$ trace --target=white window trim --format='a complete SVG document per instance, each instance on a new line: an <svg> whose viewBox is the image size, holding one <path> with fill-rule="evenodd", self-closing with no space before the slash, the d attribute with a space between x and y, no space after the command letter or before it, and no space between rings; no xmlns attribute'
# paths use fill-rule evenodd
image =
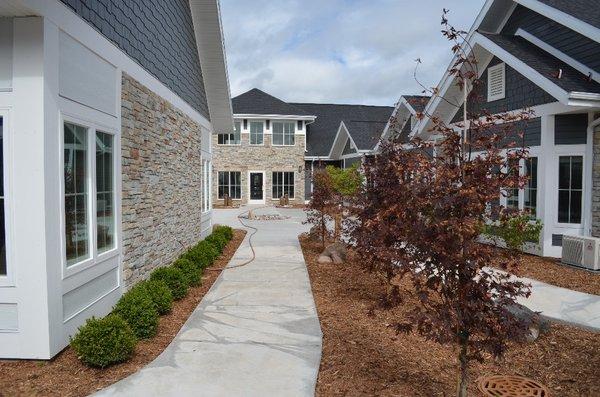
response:
<svg viewBox="0 0 600 397"><path fill-rule="evenodd" d="M294 181L293 185L294 189L294 196L290 196L288 200L295 200L296 186L296 180L297 182L296 176L296 172L294 171L282 171L276 170L278 171L272 171L271 178L271 190L273 189L274 185L273 180L274 182L273 174L276 173L282 173L282 174L286 173L290 173L293 175ZM279 198L271 197L272 200L279 200ZM284 186L286 185L281 185Z"/></svg>
<svg viewBox="0 0 600 397"><path fill-rule="evenodd" d="M253 121L249 120L248 122L249 146L265 146L265 135L268 135L265 133L266 127L265 123L266 124L264 120L255 120ZM262 143L258 144L255 144L251 143L252 139L252 134L251 129L252 123L258 123L262 124Z"/></svg>
<svg viewBox="0 0 600 397"><path fill-rule="evenodd" d="M231 173L239 173L240 175L240 197L238 198L234 198L230 196L233 200L240 200L243 198L242 183L242 171L232 170L221 170L217 171L217 199L222 200L223 198L224 197L219 197L219 186L220 188L219 179L219 173L224 172L230 173L229 174L228 183L228 187L229 191L231 191L230 189L232 185L231 182Z"/></svg>
<svg viewBox="0 0 600 397"><path fill-rule="evenodd" d="M291 147L296 146L296 138L297 122L292 121L280 120L274 121L272 120L270 124L271 124L271 145L277 147ZM284 125L287 124L292 124L293 128L294 143L290 145L289 144L285 144L285 129L283 135L283 144L275 144L274 141L274 124L277 124L275 123Z"/></svg>
<svg viewBox="0 0 600 397"><path fill-rule="evenodd" d="M12 174L12 153L15 153L12 149L12 135L10 113L10 108L0 108L0 116L3 120L3 173L4 189L5 233L6 259L6 265L7 275L0 275L0 287L11 287L15 286L17 268L12 266L15 263L12 250L13 234L15 222L13 217L12 204L13 185L11 176Z"/></svg>
<svg viewBox="0 0 600 397"><path fill-rule="evenodd" d="M62 270L62 279L67 278L105 261L120 255L121 249L121 242L119 225L121 204L118 183L120 177L120 135L117 130L108 126L82 119L62 112L59 118L60 124L59 142L60 198L60 235ZM88 167L87 182L88 192L88 219L89 257L71 265L67 266L66 252L65 219L65 193L64 170L64 123L71 123L87 128L87 143L88 157L86 166ZM113 199L114 217L114 247L99 254L97 240L97 199L95 178L96 174L96 160L95 156L96 130L113 136L113 187L114 195Z"/></svg>
<svg viewBox="0 0 600 397"><path fill-rule="evenodd" d="M586 215L585 210L585 199L587 186L586 179L586 152L579 150L575 150L568 148L569 145L556 145L557 149L553 157L556 172L554 177L555 179L554 193L556 197L554 204L555 208L554 215L554 227L559 228L582 228L584 224ZM581 210L581 221L578 223L558 222L559 210L559 188L560 184L559 167L559 163L560 157L582 157L582 189ZM583 145L572 145L573 146L585 146Z"/></svg>
<svg viewBox="0 0 600 397"><path fill-rule="evenodd" d="M506 92L506 66L504 62L503 62L493 66L487 68L487 101L490 102L505 98ZM491 82L490 75L499 70L501 71L502 81L502 93L493 95L491 89Z"/></svg>

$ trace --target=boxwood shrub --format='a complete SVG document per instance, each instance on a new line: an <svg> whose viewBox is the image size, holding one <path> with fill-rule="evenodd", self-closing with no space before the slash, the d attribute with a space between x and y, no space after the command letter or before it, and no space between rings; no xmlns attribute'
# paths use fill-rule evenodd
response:
<svg viewBox="0 0 600 397"><path fill-rule="evenodd" d="M188 288L188 284L187 279L183 272L179 269L171 266L167 267L163 267L155 269L151 274L150 280L161 280L165 282L169 288L171 292L174 299L177 300L181 299L186 296Z"/></svg>
<svg viewBox="0 0 600 397"><path fill-rule="evenodd" d="M137 340L134 333L126 321L116 314L111 314L103 318L98 319L93 317L87 320L85 324L80 327L75 337L71 340L70 344L81 361L90 366L102 368L128 360L134 352Z"/></svg>
<svg viewBox="0 0 600 397"><path fill-rule="evenodd" d="M219 234L223 236L229 241L233 238L233 230L232 228L228 226L220 225L221 226L216 226L213 231L213 234Z"/></svg>
<svg viewBox="0 0 600 397"><path fill-rule="evenodd" d="M135 334L139 338L148 338L156 335L158 324L158 312L150 295L143 283L135 286L123 295L116 304L113 312L119 315L128 323Z"/></svg>
<svg viewBox="0 0 600 397"><path fill-rule="evenodd" d="M210 243L205 241L202 241L188 251L182 257L191 261L195 263L198 267L203 268L210 266L219 255L219 253L216 247Z"/></svg>
<svg viewBox="0 0 600 397"><path fill-rule="evenodd" d="M227 244L228 242L226 238L220 234L216 234L214 233L206 237L204 241L206 241L214 246L217 250L220 255Z"/></svg>
<svg viewBox="0 0 600 397"><path fill-rule="evenodd" d="M188 259L180 258L173 263L173 267L180 269L183 273L187 280L188 286L196 286L200 285L201 281L202 273L202 267Z"/></svg>
<svg viewBox="0 0 600 397"><path fill-rule="evenodd" d="M173 303L173 296L167 284L162 280L149 280L142 282L148 293L159 315L163 315L171 312Z"/></svg>

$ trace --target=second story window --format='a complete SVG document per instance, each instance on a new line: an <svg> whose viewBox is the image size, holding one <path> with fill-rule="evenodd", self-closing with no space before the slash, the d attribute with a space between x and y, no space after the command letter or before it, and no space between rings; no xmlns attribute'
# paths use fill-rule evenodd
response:
<svg viewBox="0 0 600 397"><path fill-rule="evenodd" d="M280 145L291 146L295 144L295 126L293 122L273 122L273 134L272 132L273 145Z"/></svg>
<svg viewBox="0 0 600 397"><path fill-rule="evenodd" d="M256 122L252 121L254 122L250 122L250 144L253 145L263 145L264 139L264 131L263 122Z"/></svg>
<svg viewBox="0 0 600 397"><path fill-rule="evenodd" d="M234 122L235 128L234 133L218 134L218 145L239 145L241 142L241 122Z"/></svg>

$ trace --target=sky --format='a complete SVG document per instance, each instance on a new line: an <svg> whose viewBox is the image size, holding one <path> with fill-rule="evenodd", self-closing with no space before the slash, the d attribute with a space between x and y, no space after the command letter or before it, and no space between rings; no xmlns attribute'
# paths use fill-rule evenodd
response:
<svg viewBox="0 0 600 397"><path fill-rule="evenodd" d="M469 30L485 0L220 0L231 93L233 97L253 88L258 88L285 101L294 102L339 103L381 105L394 105L402 94L420 94L422 90L413 77L416 58L422 61L418 68L418 78L426 87L437 86L451 59L450 44L440 33L440 23L443 7L450 9L449 20L457 28Z"/></svg>

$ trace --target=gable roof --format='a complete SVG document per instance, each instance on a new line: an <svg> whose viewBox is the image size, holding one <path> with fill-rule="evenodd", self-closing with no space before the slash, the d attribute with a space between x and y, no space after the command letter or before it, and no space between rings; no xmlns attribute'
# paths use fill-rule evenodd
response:
<svg viewBox="0 0 600 397"><path fill-rule="evenodd" d="M373 150L381 138L381 135L388 121L369 121L352 120L348 121L343 121L358 150Z"/></svg>
<svg viewBox="0 0 600 397"><path fill-rule="evenodd" d="M250 90L233 98L232 97L233 114L240 114L274 115L290 115L306 116L313 115L298 107L294 106L264 92L256 88Z"/></svg>
<svg viewBox="0 0 600 397"><path fill-rule="evenodd" d="M425 108L431 97L430 96L418 95L403 95L402 98L406 99L406 103L412 107L414 111L418 113L423 112Z"/></svg>
<svg viewBox="0 0 600 397"><path fill-rule="evenodd" d="M291 105L301 108L306 112L316 116L316 120L312 123L307 125L307 156L313 157L328 157L342 121L353 124L353 128L348 127L352 136L361 151L361 146L373 148L378 140L371 140L375 129L380 127L378 132L380 136L393 111L393 107L385 106L351 105L341 104L292 103ZM371 141L375 142L370 146Z"/></svg>
<svg viewBox="0 0 600 397"><path fill-rule="evenodd" d="M542 3L565 13L597 28L600 28L600 9L597 0L538 0Z"/></svg>

